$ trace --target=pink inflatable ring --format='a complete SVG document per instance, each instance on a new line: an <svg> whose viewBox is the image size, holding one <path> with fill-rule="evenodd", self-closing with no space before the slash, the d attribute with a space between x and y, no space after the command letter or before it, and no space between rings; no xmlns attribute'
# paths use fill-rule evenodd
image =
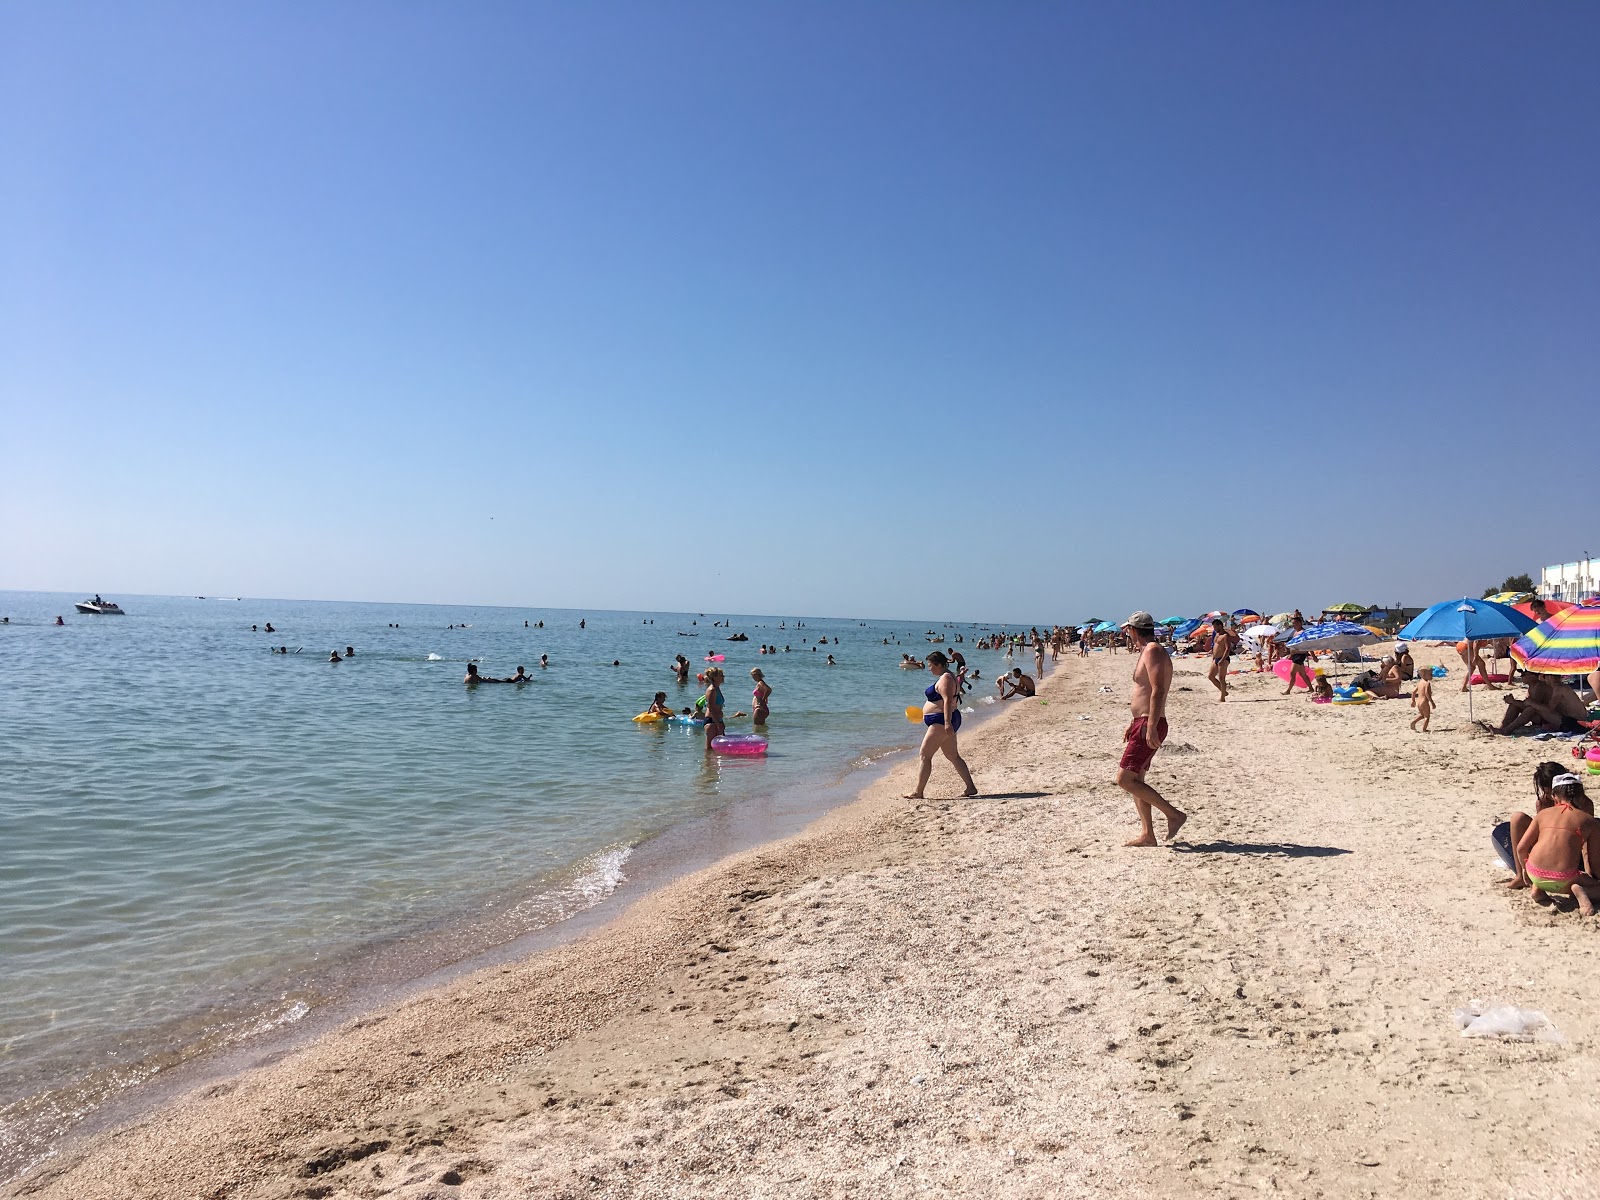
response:
<svg viewBox="0 0 1600 1200"><path fill-rule="evenodd" d="M711 739L711 749L720 754L747 756L762 755L768 751L768 738L752 734L722 734Z"/></svg>

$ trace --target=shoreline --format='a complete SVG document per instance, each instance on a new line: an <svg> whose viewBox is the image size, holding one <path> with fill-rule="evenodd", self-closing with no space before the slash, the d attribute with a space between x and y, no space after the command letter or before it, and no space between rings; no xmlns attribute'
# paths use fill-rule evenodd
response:
<svg viewBox="0 0 1600 1200"><path fill-rule="evenodd" d="M61 1153L110 1130L135 1123L195 1089L215 1085L258 1064L298 1050L349 1021L479 971L543 953L603 927L661 888L730 856L793 835L832 810L848 804L916 746L861 746L825 765L821 783L784 785L769 794L736 798L722 808L672 823L624 845L604 847L459 913L403 933L376 937L309 974L302 968L262 985L261 996L283 994L260 1012L241 1010L226 1017L206 1011L173 1021L209 1030L221 1021L222 1036L209 1042L203 1036L15 1100L7 1151L12 1160L0 1174L0 1187L23 1180ZM587 906L563 913L558 902L587 877L578 870L620 849L624 857L614 882ZM546 906L553 915L533 927L503 938L496 935L495 924L530 902ZM59 1124L69 1112L64 1133L42 1138L26 1127L32 1117ZM977 729L1002 710L980 705L968 720ZM304 1009L297 1017L267 1011Z"/></svg>
<svg viewBox="0 0 1600 1200"><path fill-rule="evenodd" d="M904 763L797 834L735 854L666 885L575 942L427 990L77 1148L6 1189L29 1197L194 1196L847 1195L865 1190L1013 1195L1242 1195L1266 1188L1321 1195L1584 1196L1600 1162L1592 1046L1600 1021L1586 1000L1597 977L1594 929L1500 890L1487 835L1550 747L1527 739L1476 738L1465 726L1465 697L1442 696L1432 736L1409 735L1403 704L1339 710L1276 698L1276 677L1237 676L1234 702L1216 705L1196 660L1176 659L1171 736L1151 777L1191 817L1177 848L1125 850L1133 809L1111 779L1127 707L1125 657L1064 658L1040 695L963 739L985 797L959 802L954 775L938 767L926 802L899 800ZM1542 1008L1568 1039L1562 1046L1461 1040L1449 1014L1475 996Z"/></svg>

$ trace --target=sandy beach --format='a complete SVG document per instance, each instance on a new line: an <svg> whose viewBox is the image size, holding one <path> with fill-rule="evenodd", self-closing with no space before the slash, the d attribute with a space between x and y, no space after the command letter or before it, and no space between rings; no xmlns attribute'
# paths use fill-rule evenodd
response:
<svg viewBox="0 0 1600 1200"><path fill-rule="evenodd" d="M6 1195L72 1200L149 1198L977 1195L1052 1196L1590 1197L1600 1177L1597 924L1506 892L1487 837L1493 823L1530 800L1534 764L1567 757L1568 743L1482 736L1467 728L1465 699L1443 680L1431 735L1412 734L1404 700L1338 709L1284 697L1274 676L1236 675L1234 699L1218 705L1198 659L1177 659L1169 737L1149 778L1191 817L1175 847L1132 850L1133 806L1112 781L1125 722L1130 656L1063 657L1035 700L1022 702L962 739L984 797L966 802L942 763L925 801L906 800L912 761L794 838L738 855L642 898L614 922L569 945L378 1010L296 1051L70 1150L6 1189ZM1567 1039L1563 1045L1462 1039L1450 1014L1476 997L1540 1008ZM1418 662L1457 665L1448 649L1419 648ZM1498 695L1478 693L1477 715L1498 714Z"/></svg>

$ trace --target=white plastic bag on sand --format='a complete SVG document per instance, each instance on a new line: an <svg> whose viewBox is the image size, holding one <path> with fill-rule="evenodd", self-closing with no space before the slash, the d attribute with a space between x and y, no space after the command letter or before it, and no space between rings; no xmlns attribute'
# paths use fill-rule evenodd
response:
<svg viewBox="0 0 1600 1200"><path fill-rule="evenodd" d="M1474 998L1466 1009L1455 1009L1453 1015L1463 1037L1498 1038L1511 1041L1565 1043L1566 1039L1546 1016L1538 1010L1501 1003L1490 1004Z"/></svg>

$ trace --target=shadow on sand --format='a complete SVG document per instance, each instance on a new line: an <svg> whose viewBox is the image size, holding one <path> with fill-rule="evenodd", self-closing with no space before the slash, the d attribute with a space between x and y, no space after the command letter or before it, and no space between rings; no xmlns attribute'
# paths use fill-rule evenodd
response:
<svg viewBox="0 0 1600 1200"><path fill-rule="evenodd" d="M1053 794L1051 793L1035 791L1033 792L989 793L982 793L973 799L994 800L1017 800L1045 798Z"/></svg>
<svg viewBox="0 0 1600 1200"><path fill-rule="evenodd" d="M1326 846L1314 846L1286 843L1253 844L1221 840L1201 844L1176 842L1171 848L1176 852L1189 853L1221 853L1260 856L1272 856L1289 858L1328 857L1353 853L1348 849Z"/></svg>

